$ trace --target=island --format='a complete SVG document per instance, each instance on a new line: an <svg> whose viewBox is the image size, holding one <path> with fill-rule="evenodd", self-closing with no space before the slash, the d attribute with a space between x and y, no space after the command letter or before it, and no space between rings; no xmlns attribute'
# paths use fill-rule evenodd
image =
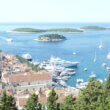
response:
<svg viewBox="0 0 110 110"><path fill-rule="evenodd" d="M85 27L81 27L80 29L85 30L106 30L107 28L99 26L83 26Z"/></svg>
<svg viewBox="0 0 110 110"><path fill-rule="evenodd" d="M68 28L58 28L54 29L49 29L46 31L53 32L64 32L67 33L65 32L70 33L75 33L84 32L80 29Z"/></svg>
<svg viewBox="0 0 110 110"><path fill-rule="evenodd" d="M16 28L16 29L9 31L6 32L19 33L34 33L45 32L45 30L38 29L30 28Z"/></svg>
<svg viewBox="0 0 110 110"><path fill-rule="evenodd" d="M49 29L42 29L28 28L16 28L16 29L9 31L6 32L19 33L34 33L47 32L60 32L71 33L75 33L84 32L80 29L68 28L63 28Z"/></svg>
<svg viewBox="0 0 110 110"><path fill-rule="evenodd" d="M41 41L59 41L66 40L66 37L62 35L56 34L43 34L45 35L40 35L39 34L38 39L34 39L34 40Z"/></svg>

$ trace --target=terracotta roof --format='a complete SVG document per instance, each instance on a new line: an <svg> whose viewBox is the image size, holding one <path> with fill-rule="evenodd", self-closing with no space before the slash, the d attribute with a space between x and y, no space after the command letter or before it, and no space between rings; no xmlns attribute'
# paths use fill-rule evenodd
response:
<svg viewBox="0 0 110 110"><path fill-rule="evenodd" d="M57 103L63 103L65 97L66 99L66 96L60 96L57 101Z"/></svg>
<svg viewBox="0 0 110 110"><path fill-rule="evenodd" d="M47 103L47 97L39 97L38 100L39 103L44 105L45 104ZM27 98L20 98L18 104L19 102L19 106L21 106L25 105L27 100L29 99ZM57 103L62 103L64 99L66 96L60 96L57 101Z"/></svg>
<svg viewBox="0 0 110 110"><path fill-rule="evenodd" d="M27 100L29 99L27 98L20 98L18 104L20 105L18 106L22 106L25 105Z"/></svg>
<svg viewBox="0 0 110 110"><path fill-rule="evenodd" d="M12 95L12 93L6 90L6 94L8 95ZM2 89L0 89L0 95L2 95L4 90Z"/></svg>
<svg viewBox="0 0 110 110"><path fill-rule="evenodd" d="M12 76L22 76L24 74L20 73L16 73L14 74L10 75Z"/></svg>
<svg viewBox="0 0 110 110"><path fill-rule="evenodd" d="M10 75L9 78L9 83L20 82L31 82L35 81L39 80L37 81L42 80L51 80L51 75L49 74L32 74L30 75L24 75L16 76Z"/></svg>

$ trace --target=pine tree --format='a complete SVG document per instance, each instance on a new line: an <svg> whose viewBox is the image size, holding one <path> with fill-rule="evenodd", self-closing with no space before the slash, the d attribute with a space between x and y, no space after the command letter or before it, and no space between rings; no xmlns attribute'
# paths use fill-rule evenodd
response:
<svg viewBox="0 0 110 110"><path fill-rule="evenodd" d="M55 92L54 88L53 87L50 93L49 92L49 97L47 99L47 110L57 110L57 106L56 102L58 98L58 96Z"/></svg>
<svg viewBox="0 0 110 110"><path fill-rule="evenodd" d="M3 94L1 100L1 110L7 110L7 98L6 91L4 89Z"/></svg>
<svg viewBox="0 0 110 110"><path fill-rule="evenodd" d="M3 94L1 100L1 108L0 109L3 110L17 110L16 103L14 99L11 95L9 96L6 95L6 91L4 89Z"/></svg>
<svg viewBox="0 0 110 110"><path fill-rule="evenodd" d="M106 93L108 91L110 91L110 72L109 75L107 78L105 85L105 89Z"/></svg>
<svg viewBox="0 0 110 110"><path fill-rule="evenodd" d="M100 81L92 79L90 79L88 84L86 88L83 89L80 93L77 103L77 109L80 110L96 110L97 107L101 105L98 103L103 101L100 100L99 102L99 97L103 97L103 85L104 84L100 83Z"/></svg>
<svg viewBox="0 0 110 110"><path fill-rule="evenodd" d="M25 107L24 105L24 110L41 110L41 106L42 105L38 104L38 96L35 94L31 94L31 95L27 101Z"/></svg>
<svg viewBox="0 0 110 110"><path fill-rule="evenodd" d="M7 96L7 105L9 108L9 110L17 110L16 103L14 97L13 98L10 94L10 96Z"/></svg>
<svg viewBox="0 0 110 110"><path fill-rule="evenodd" d="M75 107L74 106L76 103L76 98L74 98L72 94L68 95L64 100L64 102L61 108L63 110L74 110Z"/></svg>

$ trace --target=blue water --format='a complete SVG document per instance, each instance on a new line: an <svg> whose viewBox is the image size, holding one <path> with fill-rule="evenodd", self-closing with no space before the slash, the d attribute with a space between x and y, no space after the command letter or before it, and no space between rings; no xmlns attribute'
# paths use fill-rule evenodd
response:
<svg viewBox="0 0 110 110"><path fill-rule="evenodd" d="M7 53L8 54L15 54L21 55L25 53L30 53L35 61L37 60L41 62L41 61L49 59L51 55L56 56L54 57L59 57L66 60L75 61L79 61L80 63L76 71L76 75L72 76L67 82L68 85L74 86L77 78L83 78L86 82L93 71L96 75L98 79L100 79L104 80L108 75L108 71L103 67L102 68L102 63L107 63L108 66L110 66L110 61L107 60L107 55L110 50L110 31L85 31L82 33L58 33L67 37L68 40L59 42L39 42L32 40L36 38L37 38L38 35L47 33L48 32L43 33L31 34L25 34L11 33L7 33L6 30L11 30L15 28L22 27L29 27L42 29L57 28L66 28L64 27L71 28L78 28L82 26L95 25L107 27L110 27L110 23L4 23L0 24L0 49ZM15 41L11 43L10 43L6 41L6 38L11 38ZM100 43L101 40L102 42L104 47L103 49L99 49L98 47ZM93 61L95 53L96 50L96 53L97 61L95 64ZM77 56L72 54L74 51L77 52ZM88 71L86 72L85 73L84 68L88 68Z"/></svg>

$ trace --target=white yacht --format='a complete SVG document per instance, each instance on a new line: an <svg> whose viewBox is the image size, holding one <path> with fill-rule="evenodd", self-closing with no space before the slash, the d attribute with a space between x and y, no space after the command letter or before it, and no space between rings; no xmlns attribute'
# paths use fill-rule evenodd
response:
<svg viewBox="0 0 110 110"><path fill-rule="evenodd" d="M105 63L103 63L102 66L105 67L108 65Z"/></svg>
<svg viewBox="0 0 110 110"><path fill-rule="evenodd" d="M61 85L63 86L67 86L65 81L61 80L56 81Z"/></svg>
<svg viewBox="0 0 110 110"><path fill-rule="evenodd" d="M95 53L94 62L96 62L96 51Z"/></svg>
<svg viewBox="0 0 110 110"><path fill-rule="evenodd" d="M60 66L48 65L47 65L44 67L43 68L50 72L62 72L65 68Z"/></svg>
<svg viewBox="0 0 110 110"><path fill-rule="evenodd" d="M63 75L62 80L66 80L71 77L69 76L64 76Z"/></svg>
<svg viewBox="0 0 110 110"><path fill-rule="evenodd" d="M103 48L102 41L99 46L100 49Z"/></svg>
<svg viewBox="0 0 110 110"><path fill-rule="evenodd" d="M6 40L6 41L11 42L13 41L13 39L9 38L7 39Z"/></svg>
<svg viewBox="0 0 110 110"><path fill-rule="evenodd" d="M82 89L85 88L88 83L89 82L82 82L78 84L76 84L76 88L78 89Z"/></svg>
<svg viewBox="0 0 110 110"><path fill-rule="evenodd" d="M103 80L99 79L97 80L100 81L102 84L103 82Z"/></svg>
<svg viewBox="0 0 110 110"><path fill-rule="evenodd" d="M77 72L68 72L68 75L73 75Z"/></svg>
<svg viewBox="0 0 110 110"><path fill-rule="evenodd" d="M84 67L84 71L87 71L89 69L85 68Z"/></svg>
<svg viewBox="0 0 110 110"><path fill-rule="evenodd" d="M107 56L107 59L110 60L110 51Z"/></svg>
<svg viewBox="0 0 110 110"><path fill-rule="evenodd" d="M84 82L83 79L77 79L77 83L83 83Z"/></svg>
<svg viewBox="0 0 110 110"><path fill-rule="evenodd" d="M78 62L74 62L63 60L59 58L56 58L52 56L49 61L50 61L51 64L56 65L60 65L66 67L78 67L76 66L80 63Z"/></svg>
<svg viewBox="0 0 110 110"><path fill-rule="evenodd" d="M110 70L110 67L106 67L107 70Z"/></svg>
<svg viewBox="0 0 110 110"><path fill-rule="evenodd" d="M92 78L95 78L96 76L97 75L93 74L88 77Z"/></svg>
<svg viewBox="0 0 110 110"><path fill-rule="evenodd" d="M25 60L30 61L32 61L32 56L29 54L23 54L22 56Z"/></svg>
<svg viewBox="0 0 110 110"><path fill-rule="evenodd" d="M78 53L74 52L73 51L73 55L76 55Z"/></svg>

